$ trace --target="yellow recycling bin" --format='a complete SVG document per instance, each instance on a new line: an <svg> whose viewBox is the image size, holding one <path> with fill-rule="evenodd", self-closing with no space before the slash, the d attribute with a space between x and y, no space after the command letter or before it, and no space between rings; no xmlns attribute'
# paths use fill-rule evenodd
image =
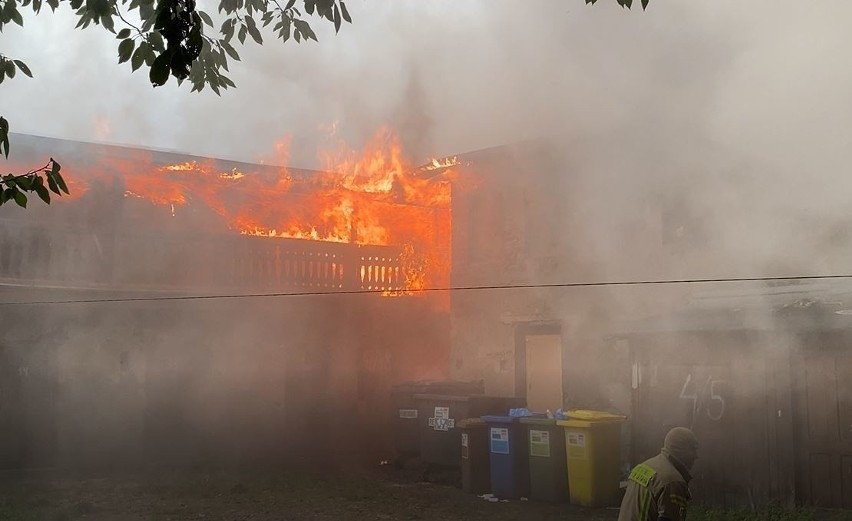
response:
<svg viewBox="0 0 852 521"><path fill-rule="evenodd" d="M620 499L620 479L621 427L625 417L601 411L585 410L572 410L567 412L568 420L561 420L556 423L565 428L565 435L570 503L577 505L593 507L617 506Z"/></svg>

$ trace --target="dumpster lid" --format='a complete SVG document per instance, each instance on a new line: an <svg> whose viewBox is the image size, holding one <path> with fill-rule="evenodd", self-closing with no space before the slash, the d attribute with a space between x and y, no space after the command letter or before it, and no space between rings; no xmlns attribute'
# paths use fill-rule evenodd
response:
<svg viewBox="0 0 852 521"><path fill-rule="evenodd" d="M457 402L468 401L471 396L467 395L454 395L446 394L426 393L414 394L414 400L446 401Z"/></svg>
<svg viewBox="0 0 852 521"><path fill-rule="evenodd" d="M497 415L487 415L480 418L487 423L509 424L517 422L520 419L517 417Z"/></svg>
<svg viewBox="0 0 852 521"><path fill-rule="evenodd" d="M456 423L459 428L473 428L484 427L487 425L485 421L479 418L466 418Z"/></svg>
<svg viewBox="0 0 852 521"><path fill-rule="evenodd" d="M455 401L459 402L466 401L506 401L508 405L513 398L509 397L493 396L474 393L468 394L451 394L429 393L420 393L413 396L414 400L447 401Z"/></svg>
<svg viewBox="0 0 852 521"><path fill-rule="evenodd" d="M626 419L625 416L613 414L605 411L578 409L574 409L566 412L569 420L581 420L594 422L611 421L622 421Z"/></svg>
<svg viewBox="0 0 852 521"><path fill-rule="evenodd" d="M422 380L405 382L394 385L391 390L392 393L428 393L451 394L482 394L484 391L484 383L481 381L476 382L456 381L442 381Z"/></svg>
<svg viewBox="0 0 852 521"><path fill-rule="evenodd" d="M534 417L524 417L520 418L520 423L525 424L543 426L557 426L557 420L549 418L543 417Z"/></svg>

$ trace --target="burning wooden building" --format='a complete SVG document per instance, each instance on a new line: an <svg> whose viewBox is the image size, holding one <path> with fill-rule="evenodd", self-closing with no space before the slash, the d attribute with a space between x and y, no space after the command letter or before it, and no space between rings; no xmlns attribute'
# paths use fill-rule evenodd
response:
<svg viewBox="0 0 852 521"><path fill-rule="evenodd" d="M171 153L15 135L14 160L23 171L53 155L61 164L72 194L47 206L34 204L25 210L6 204L0 213L0 291L4 316L0 358L4 402L0 410L0 466L79 465L130 465L145 462L184 463L201 462L246 463L269 462L302 455L317 461L340 453L359 455L381 447L391 385L404 380L447 377L449 353L447 294L417 292L424 287L445 287L450 279L450 192L444 168L409 168L391 138L385 136L362 153L337 156L326 171L308 171L203 158Z"/></svg>

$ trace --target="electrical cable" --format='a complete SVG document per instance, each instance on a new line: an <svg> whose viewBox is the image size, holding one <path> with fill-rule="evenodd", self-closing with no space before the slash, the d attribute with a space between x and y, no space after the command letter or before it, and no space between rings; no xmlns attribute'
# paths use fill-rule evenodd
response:
<svg viewBox="0 0 852 521"><path fill-rule="evenodd" d="M0 302L0 306L52 305L170 301L211 300L257 298L303 297L348 295L381 294L392 292L405 294L474 291L490 291L501 290L599 287L666 285L744 282L757 282L852 279L851 275L828 275L769 277L713 278L655 280L609 281L539 284L484 285L458 286L404 290L363 289L355 290L286 292L233 294L187 295L140 297L123 297L107 298Z"/></svg>

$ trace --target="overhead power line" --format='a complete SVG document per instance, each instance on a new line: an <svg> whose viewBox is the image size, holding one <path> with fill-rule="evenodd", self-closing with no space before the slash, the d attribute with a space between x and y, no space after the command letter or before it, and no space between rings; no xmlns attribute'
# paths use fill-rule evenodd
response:
<svg viewBox="0 0 852 521"><path fill-rule="evenodd" d="M828 275L769 277L709 278L656 280L608 281L538 284L482 285L440 287L411 290L400 290L407 294L416 293L424 293L529 289L574 288L665 285L698 284L740 282L757 282L852 279L852 274L846 275ZM388 293L388 290L374 289L362 289L358 290L286 292L233 294L209 294L138 297L127 297L80 299L61 299L57 300L0 302L0 306L58 305L65 304L88 304L204 300L299 297L380 294Z"/></svg>

